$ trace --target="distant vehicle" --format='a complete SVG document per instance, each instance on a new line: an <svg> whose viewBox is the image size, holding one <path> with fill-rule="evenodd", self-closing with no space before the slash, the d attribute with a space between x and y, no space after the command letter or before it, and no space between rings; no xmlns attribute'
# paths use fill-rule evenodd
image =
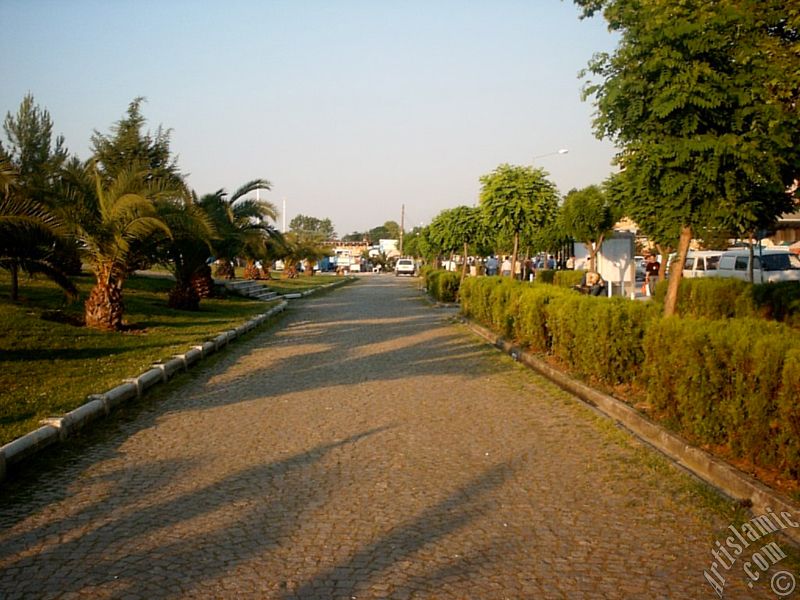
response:
<svg viewBox="0 0 800 600"><path fill-rule="evenodd" d="M643 256L636 255L638 256L634 256L635 276L636 280L644 280L646 276L645 263L646 265L646 258Z"/></svg>
<svg viewBox="0 0 800 600"><path fill-rule="evenodd" d="M753 283L768 283L782 281L800 281L800 258L784 249L770 249L755 250L753 258ZM747 280L750 255L750 249L727 250L721 254L717 271L708 272L707 276L714 275L714 276L735 278Z"/></svg>
<svg viewBox="0 0 800 600"><path fill-rule="evenodd" d="M718 269L720 258L723 253L722 251L689 251L684 264L683 273L683 277L688 278L696 278L716 275L713 271Z"/></svg>
<svg viewBox="0 0 800 600"><path fill-rule="evenodd" d="M415 264L413 259L407 258L401 258L396 261L395 268L395 276L404 275L414 276L416 272Z"/></svg>

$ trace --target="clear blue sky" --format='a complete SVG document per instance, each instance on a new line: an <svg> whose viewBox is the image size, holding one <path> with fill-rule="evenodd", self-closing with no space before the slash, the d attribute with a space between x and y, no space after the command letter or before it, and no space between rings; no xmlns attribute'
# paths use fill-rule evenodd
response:
<svg viewBox="0 0 800 600"><path fill-rule="evenodd" d="M332 220L339 235L400 219L401 205L406 207L406 228L430 221L441 209L478 202L479 178L503 162L544 166L561 192L603 181L613 170L611 144L594 139L591 123L594 106L581 100L578 74L595 52L612 50L616 42L599 18L581 21L573 2L556 0L284 0L280 1L122 0L0 0L0 112L15 112L27 91L48 111L72 153L87 159L92 131L108 132L135 96L148 98L142 109L151 130L161 125L172 130L172 147L191 187L201 194L224 188L231 191L252 178L263 177L273 182L273 190L262 195L280 208L285 197L288 220L299 213ZM568 148L569 154L535 157Z"/></svg>

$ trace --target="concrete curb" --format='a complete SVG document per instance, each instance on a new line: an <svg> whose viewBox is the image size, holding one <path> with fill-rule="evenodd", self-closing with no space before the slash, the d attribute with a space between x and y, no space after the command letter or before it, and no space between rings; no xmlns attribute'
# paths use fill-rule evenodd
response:
<svg viewBox="0 0 800 600"><path fill-rule="evenodd" d="M355 281L359 278L352 276L347 276L342 278L341 278L336 281L318 286L314 288L309 289L302 292L298 292L283 294L280 297L287 300L294 299L300 299L306 297L319 291L329 289L340 286L353 281Z"/></svg>
<svg viewBox="0 0 800 600"><path fill-rule="evenodd" d="M800 516L800 505L731 465L688 443L675 433L666 430L651 421L623 402L596 390L574 379L555 369L542 360L505 340L491 331L469 320L464 320L469 329L496 347L549 379L563 389L571 393L623 426L639 438L682 466L701 479L736 500L751 504L753 514L757 516L768 514L767 508L778 513L784 511ZM792 527L781 531L795 542L800 544L800 530Z"/></svg>
<svg viewBox="0 0 800 600"><path fill-rule="evenodd" d="M155 363L152 368L101 394L89 394L86 403L59 417L53 417L43 420L41 427L0 447L0 482L5 478L8 467L19 463L43 449L55 443L61 442L93 421L106 416L122 403L138 398L149 389L158 384L166 382L177 373L184 371L204 358L220 350L232 341L259 326L270 318L286 309L288 302L283 301L264 313L258 315L235 329L221 333L212 340L191 348L186 352L164 362Z"/></svg>

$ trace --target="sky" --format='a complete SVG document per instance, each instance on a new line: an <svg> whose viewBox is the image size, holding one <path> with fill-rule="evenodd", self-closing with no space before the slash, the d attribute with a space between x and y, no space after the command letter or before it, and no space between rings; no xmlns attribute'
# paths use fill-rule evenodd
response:
<svg viewBox="0 0 800 600"><path fill-rule="evenodd" d="M600 17L582 20L573 2L557 0L223 0L0 0L0 113L16 112L25 94L32 93L37 104L50 112L56 134L64 135L68 149L82 159L89 158L92 132L108 133L136 96L147 98L141 109L150 130L171 129L171 146L191 188L201 195L223 188L231 192L254 178L266 178L273 186L260 197L273 202L279 213L277 227L298 214L331 219L339 235L370 229L390 220L400 223L403 205L405 229L428 223L443 209L478 203L480 178L504 163L544 168L561 193L601 182L612 172L613 144L595 138L592 127L594 105L580 98L584 81L577 76L596 52L611 52L617 43Z"/></svg>

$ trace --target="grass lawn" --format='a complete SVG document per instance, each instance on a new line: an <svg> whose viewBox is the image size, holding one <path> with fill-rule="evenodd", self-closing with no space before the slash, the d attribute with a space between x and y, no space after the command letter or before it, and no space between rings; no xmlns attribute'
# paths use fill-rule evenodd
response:
<svg viewBox="0 0 800 600"><path fill-rule="evenodd" d="M270 281L265 280L262 282L275 292L280 294L301 292L324 285L342 280L342 278L334 275L314 275L308 278L301 273L297 278L291 279L280 279L280 272L272 272Z"/></svg>
<svg viewBox="0 0 800 600"><path fill-rule="evenodd" d="M124 319L130 328L124 332L99 332L69 323L83 315L83 303L94 281L89 275L75 278L82 297L77 303L65 305L63 293L54 285L43 279L29 281L23 275L20 287L20 303L10 302L10 279L7 272L0 270L0 445L38 427L40 418L62 414L82 404L88 394L102 392L148 369L152 363L186 351L192 346L239 325L253 316L265 312L272 304L233 296L223 299L203 299L200 312L188 312L169 309L166 305L167 293L173 282L163 278L131 277L126 283L123 293L125 305Z"/></svg>

